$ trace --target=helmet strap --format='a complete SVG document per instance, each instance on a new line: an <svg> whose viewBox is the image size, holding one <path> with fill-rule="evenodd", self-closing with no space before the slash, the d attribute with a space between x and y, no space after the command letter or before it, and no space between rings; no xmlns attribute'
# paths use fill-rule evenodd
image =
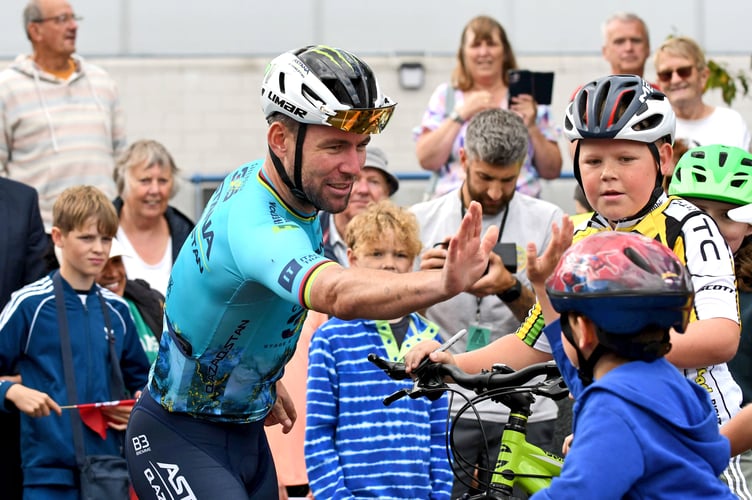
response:
<svg viewBox="0 0 752 500"><path fill-rule="evenodd" d="M662 185L663 175L660 166L660 154L657 147L654 143L646 143L656 163L657 172L655 186L647 203L638 213L619 220L628 220L642 217L652 210L657 201L664 192ZM579 186L584 189L579 166L580 140L578 140L573 155L573 173Z"/></svg>
<svg viewBox="0 0 752 500"><path fill-rule="evenodd" d="M594 382L594 367L598 360L608 351L599 343L592 352L589 358L585 357L574 338L568 315L562 313L560 324L565 337L575 350L577 354L579 368L577 370L578 376L585 388Z"/></svg>
<svg viewBox="0 0 752 500"><path fill-rule="evenodd" d="M661 165L660 154L657 147L654 143L647 143L648 147L650 151L653 156L657 166L656 185L657 186L662 188L663 176L661 169Z"/></svg>
<svg viewBox="0 0 752 500"><path fill-rule="evenodd" d="M298 200L306 204L312 204L305 193L302 184L302 148L305 137L307 127L305 123L300 123L298 129L296 140L296 146L294 162L294 173L295 183L291 180L284 167L280 159L274 153L270 146L269 149L270 156L275 169L283 182Z"/></svg>
<svg viewBox="0 0 752 500"><path fill-rule="evenodd" d="M577 144L576 144L573 156L573 173L577 182L582 189L583 187L582 180L579 165L580 141L581 140L577 140Z"/></svg>

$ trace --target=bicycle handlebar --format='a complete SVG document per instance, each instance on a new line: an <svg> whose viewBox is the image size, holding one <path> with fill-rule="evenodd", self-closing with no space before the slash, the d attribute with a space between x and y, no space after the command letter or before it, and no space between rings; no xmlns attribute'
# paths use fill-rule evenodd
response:
<svg viewBox="0 0 752 500"><path fill-rule="evenodd" d="M561 399L567 395L568 391L562 379L558 368L553 361L534 364L516 371L505 365L494 365L490 371L484 370L477 374L468 374L455 365L435 363L425 358L413 373L415 380L412 390L403 389L387 397L384 401L386 406L406 395L414 398L425 396L435 400L448 388L442 379L447 376L463 388L469 389L481 394L497 390L519 388L538 376L546 376L545 380L525 388L531 393L555 399ZM411 377L406 373L404 363L387 361L374 354L368 354L368 360L380 368L393 380L403 380Z"/></svg>

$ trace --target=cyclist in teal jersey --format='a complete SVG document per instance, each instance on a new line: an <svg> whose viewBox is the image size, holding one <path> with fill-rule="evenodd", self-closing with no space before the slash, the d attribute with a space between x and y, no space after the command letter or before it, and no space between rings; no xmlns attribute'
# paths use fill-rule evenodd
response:
<svg viewBox="0 0 752 500"><path fill-rule="evenodd" d="M279 379L288 360L292 357L308 308L346 319L398 317L444 300L471 287L483 274L497 236L493 229L481 237L481 208L474 204L450 243L448 264L443 270L400 274L362 268L346 269L323 256L320 226L315 214L321 209L335 214L347 206L350 190L363 163L370 134L382 132L396 105L383 95L370 68L360 58L340 49L318 46L288 52L274 59L266 69L261 92L262 109L269 123L267 158L243 165L228 175L217 189L175 261L166 294L164 331L146 391L135 407L128 429L126 453L134 486L139 498L278 498L275 469L262 426L280 424L289 432L296 414Z"/></svg>

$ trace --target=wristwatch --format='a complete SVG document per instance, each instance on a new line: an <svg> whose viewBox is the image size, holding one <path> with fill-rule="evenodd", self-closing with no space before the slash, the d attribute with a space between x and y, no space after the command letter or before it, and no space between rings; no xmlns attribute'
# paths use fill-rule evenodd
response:
<svg viewBox="0 0 752 500"><path fill-rule="evenodd" d="M506 303L512 302L516 300L521 296L522 292L522 286L521 282L516 278L513 286L503 292L496 294L499 299Z"/></svg>
<svg viewBox="0 0 752 500"><path fill-rule="evenodd" d="M464 125L465 121L456 110L453 110L448 116L450 119L462 125L463 123Z"/></svg>

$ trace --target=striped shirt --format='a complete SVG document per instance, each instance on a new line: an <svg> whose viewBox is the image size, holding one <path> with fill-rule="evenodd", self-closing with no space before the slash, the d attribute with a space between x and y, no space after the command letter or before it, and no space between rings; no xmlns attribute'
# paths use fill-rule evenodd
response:
<svg viewBox="0 0 752 500"><path fill-rule="evenodd" d="M388 321L331 319L318 329L310 342L307 393L305 453L309 483L315 498L338 499L364 498L395 499L449 499L452 485L452 475L445 445L448 405L446 393L436 400L403 398L386 407L382 400L392 393L412 386L412 380L393 381L366 359L369 352L394 362L404 357L405 353L418 342L436 337L439 327L418 315L412 313L403 344L398 347Z"/></svg>
<svg viewBox="0 0 752 500"><path fill-rule="evenodd" d="M113 179L114 157L122 151L126 144L123 115L116 85L112 79L103 69L85 62L82 58L73 55L76 70L67 80L60 79L37 66L30 56L19 55L10 67L0 72L0 174L36 188L39 194L40 209L46 232L50 231L52 224L52 207L57 196L68 187L84 184L97 186L110 198L114 198L116 190Z"/></svg>

